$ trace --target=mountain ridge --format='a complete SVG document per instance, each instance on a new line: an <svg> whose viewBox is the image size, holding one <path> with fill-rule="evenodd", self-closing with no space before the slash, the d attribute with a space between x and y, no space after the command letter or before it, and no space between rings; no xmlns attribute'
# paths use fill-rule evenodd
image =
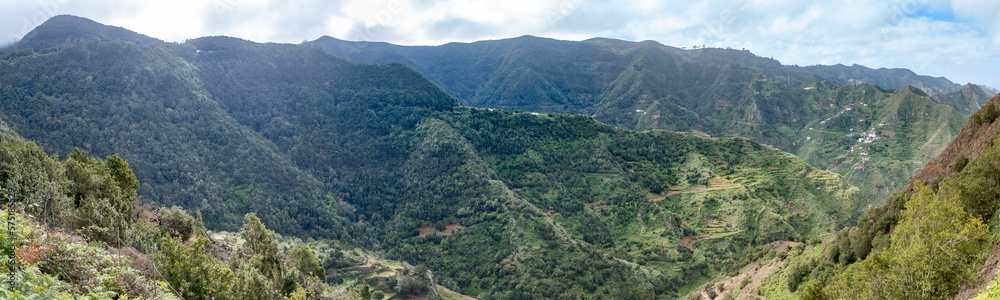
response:
<svg viewBox="0 0 1000 300"><path fill-rule="evenodd" d="M838 172L875 200L887 197L890 191L900 187L936 153L923 154L906 149L910 143L925 139L940 147L913 146L921 149L940 149L961 127L964 116L944 107L951 106L966 114L979 107L983 97L978 86L961 87L944 79L916 75L905 69L872 69L859 66L830 68L786 66L776 60L759 57L746 50L706 48L679 49L652 42L636 42L599 38L576 42L527 37L440 46L409 47L383 43L371 47L324 37L312 42L332 55L366 63L403 62L418 71L470 106L530 111L584 114L611 125L640 131L654 129L703 132L713 136L736 136L747 137L798 155L813 165ZM929 111L940 117L924 122L919 118L896 124L896 117L876 121L884 99L910 86L922 87L918 95L934 100L939 109ZM894 137L888 150L878 152L880 157L856 157L856 148L870 146L862 141L852 146L851 137L872 130L882 130ZM847 81L862 75L878 83L892 85L890 91L875 84ZM813 69L843 72L827 81ZM880 167L865 168L861 162L867 159ZM879 124L895 124L892 129L881 129ZM929 130L943 124L944 132ZM358 46L347 56L343 50ZM906 76L898 78L893 74L902 72Z"/></svg>

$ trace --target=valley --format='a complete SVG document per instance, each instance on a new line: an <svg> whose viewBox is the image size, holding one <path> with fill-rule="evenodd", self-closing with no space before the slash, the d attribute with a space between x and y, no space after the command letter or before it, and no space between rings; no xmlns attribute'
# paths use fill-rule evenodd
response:
<svg viewBox="0 0 1000 300"><path fill-rule="evenodd" d="M353 42L324 37L311 42L332 55L359 62L372 63L401 62L413 68L468 105L545 113L553 112L589 115L604 123L638 131L659 129L694 133L717 137L745 137L797 155L813 166L838 173L858 188L870 205L878 205L895 190L900 188L951 140L964 125L968 115L978 110L990 97L982 87L971 84L960 86L945 79L918 75L906 69L871 69L860 66L787 66L744 50L705 48L688 50L664 45L651 41L635 42L598 38L575 42L524 36L518 38L470 43L454 43L438 46L401 46L383 43ZM875 143L855 143L856 138L871 132L887 137Z"/></svg>
<svg viewBox="0 0 1000 300"><path fill-rule="evenodd" d="M238 299L257 296L272 299L503 299L721 299L837 297L891 297L916 293L901 286L877 273L918 274L897 256L932 266L921 232L941 232L940 244L957 245L941 264L964 273L981 263L996 237L995 136L998 100L978 85L961 85L899 69L870 69L859 66L788 66L735 49L680 49L649 41L636 43L602 38L573 42L530 37L430 47L410 47L324 38L299 44L261 43L219 35L168 43L122 28L66 15L50 19L0 54L0 175L4 202L12 207L2 217L26 231L3 236L7 266L41 297ZM929 299L953 295L971 271L930 283ZM919 227L945 218L949 227ZM101 260L85 260L82 253L96 253ZM877 283L900 289L879 291Z"/></svg>

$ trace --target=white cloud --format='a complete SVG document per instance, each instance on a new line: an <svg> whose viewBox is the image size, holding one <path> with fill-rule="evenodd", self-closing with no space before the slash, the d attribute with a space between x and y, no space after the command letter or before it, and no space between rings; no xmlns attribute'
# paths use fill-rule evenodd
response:
<svg viewBox="0 0 1000 300"><path fill-rule="evenodd" d="M632 40L654 40L673 46L708 45L749 49L758 55L775 58L787 64L810 65L814 64L857 63L873 67L905 67L924 74L947 77L957 82L972 81L1000 87L1000 76L991 70L1000 65L1000 55L991 50L1000 47L1000 0L848 0L842 1L742 0L669 1L635 0L623 3L591 0L533 0L495 1L461 0L312 0L289 2L274 0L177 0L173 1L51 0L22 1L0 0L0 44L7 44L55 14L74 14L107 24L125 27L164 40L175 41L209 35L229 35L257 41L298 42L328 35L344 39L378 41L412 45L429 45L513 37L527 34L561 39L578 40L599 36ZM933 12L956 20L937 20L920 16L920 12Z"/></svg>

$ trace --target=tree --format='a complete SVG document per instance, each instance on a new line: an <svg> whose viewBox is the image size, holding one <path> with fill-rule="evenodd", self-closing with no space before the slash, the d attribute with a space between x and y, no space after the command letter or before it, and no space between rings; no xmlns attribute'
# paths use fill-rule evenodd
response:
<svg viewBox="0 0 1000 300"><path fill-rule="evenodd" d="M180 242L168 236L161 237L159 252L154 253L153 257L157 267L166 282L185 299L231 299L231 289L229 280L233 277L233 272L207 253L205 248L211 242L203 237L197 237L190 247L186 247Z"/></svg>
<svg viewBox="0 0 1000 300"><path fill-rule="evenodd" d="M347 299L351 299L370 300L372 299L372 293L370 287L366 284L359 284L361 285L356 285L350 288L347 293Z"/></svg>
<svg viewBox="0 0 1000 300"><path fill-rule="evenodd" d="M289 251L288 258L288 264L299 271L302 276L313 276L324 282L326 281L325 271L322 266L317 256L310 246L300 246Z"/></svg>
<svg viewBox="0 0 1000 300"><path fill-rule="evenodd" d="M0 141L0 184L11 200L22 202L15 206L18 210L31 213L44 218L49 224L61 224L62 219L71 215L73 211L73 200L67 196L69 183L64 168L55 157L48 156L41 147L32 142L16 141Z"/></svg>
<svg viewBox="0 0 1000 300"><path fill-rule="evenodd" d="M71 182L69 186L69 195L73 198L75 211L74 224L88 234L96 237L110 244L118 244L121 240L120 235L128 231L131 222L137 196L136 191L139 185L127 163L114 155L110 156L107 161L89 157L86 151L76 149L64 163L67 174Z"/></svg>
<svg viewBox="0 0 1000 300"><path fill-rule="evenodd" d="M979 244L985 235L986 227L979 219L964 211L955 197L939 197L927 186L923 186L905 205L906 209L902 213L902 220L891 236L891 244L889 248L872 254L857 267L835 277L830 289L834 298L853 299L862 298L905 299L932 299L952 297L960 285L966 283L974 276L973 268L968 265L974 263Z"/></svg>
<svg viewBox="0 0 1000 300"><path fill-rule="evenodd" d="M399 294L404 295L418 295L422 294L425 290L425 286L419 281L407 275L400 274L396 276L396 290Z"/></svg>
<svg viewBox="0 0 1000 300"><path fill-rule="evenodd" d="M288 281L282 269L278 254L280 246L274 238L274 232L267 229L257 216L253 213L245 214L245 221L243 226L240 231L240 235L245 241L245 245L250 251L251 257L248 263L259 271L272 285L272 289L291 292L296 287L285 283Z"/></svg>
<svg viewBox="0 0 1000 300"><path fill-rule="evenodd" d="M991 123L997 119L1000 115L1000 110L997 109L995 105L991 101L986 107L983 113L982 112L981 122L987 124Z"/></svg>
<svg viewBox="0 0 1000 300"><path fill-rule="evenodd" d="M192 233L195 220L182 208L178 206L174 206L168 209L162 209L159 213L159 219L163 227L173 236L181 238L181 240L186 240Z"/></svg>
<svg viewBox="0 0 1000 300"><path fill-rule="evenodd" d="M240 235L245 241L245 246L249 248L251 253L264 256L271 256L276 257L279 251L279 244L274 238L274 232L266 228L254 212L245 215L245 219L244 224L240 231Z"/></svg>

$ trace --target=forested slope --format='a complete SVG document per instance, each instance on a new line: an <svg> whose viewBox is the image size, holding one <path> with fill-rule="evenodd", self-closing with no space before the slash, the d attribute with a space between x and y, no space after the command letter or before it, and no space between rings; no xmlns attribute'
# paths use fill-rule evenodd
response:
<svg viewBox="0 0 1000 300"><path fill-rule="evenodd" d="M0 53L0 116L14 131L56 153L67 155L76 146L103 158L116 153L130 163L139 182L137 195L160 206L180 205L189 211L200 211L207 229L234 231L251 211L278 233L380 251L390 258L428 266L444 287L482 298L620 298L675 297L720 272L736 266L748 248L777 240L798 239L830 232L853 221L866 201L838 175L818 170L789 154L744 138L711 139L688 134L660 131L636 132L605 125L585 116L512 112L464 107L419 74L400 64L364 65L333 58L313 45L262 44L226 37L205 37L178 44L136 38L135 33L109 29L85 19L60 15L39 27L22 42ZM80 34L52 34L67 30L80 30Z"/></svg>
<svg viewBox="0 0 1000 300"><path fill-rule="evenodd" d="M900 188L962 128L966 115L975 112L989 97L976 85L961 87L945 79L917 75L906 69L871 69L861 66L786 66L773 59L759 57L745 50L708 48L680 49L651 41L635 42L598 38L577 42L523 36L518 38L470 43L451 43L439 46L401 46L384 43L352 42L323 37L312 42L332 55L359 62L376 63L401 62L415 69L467 104L478 107L591 115L598 121L633 130L659 129L703 133L713 136L745 137L797 155L812 165L842 175L873 204L879 204L894 190ZM862 139L871 133L878 139L868 144Z"/></svg>

